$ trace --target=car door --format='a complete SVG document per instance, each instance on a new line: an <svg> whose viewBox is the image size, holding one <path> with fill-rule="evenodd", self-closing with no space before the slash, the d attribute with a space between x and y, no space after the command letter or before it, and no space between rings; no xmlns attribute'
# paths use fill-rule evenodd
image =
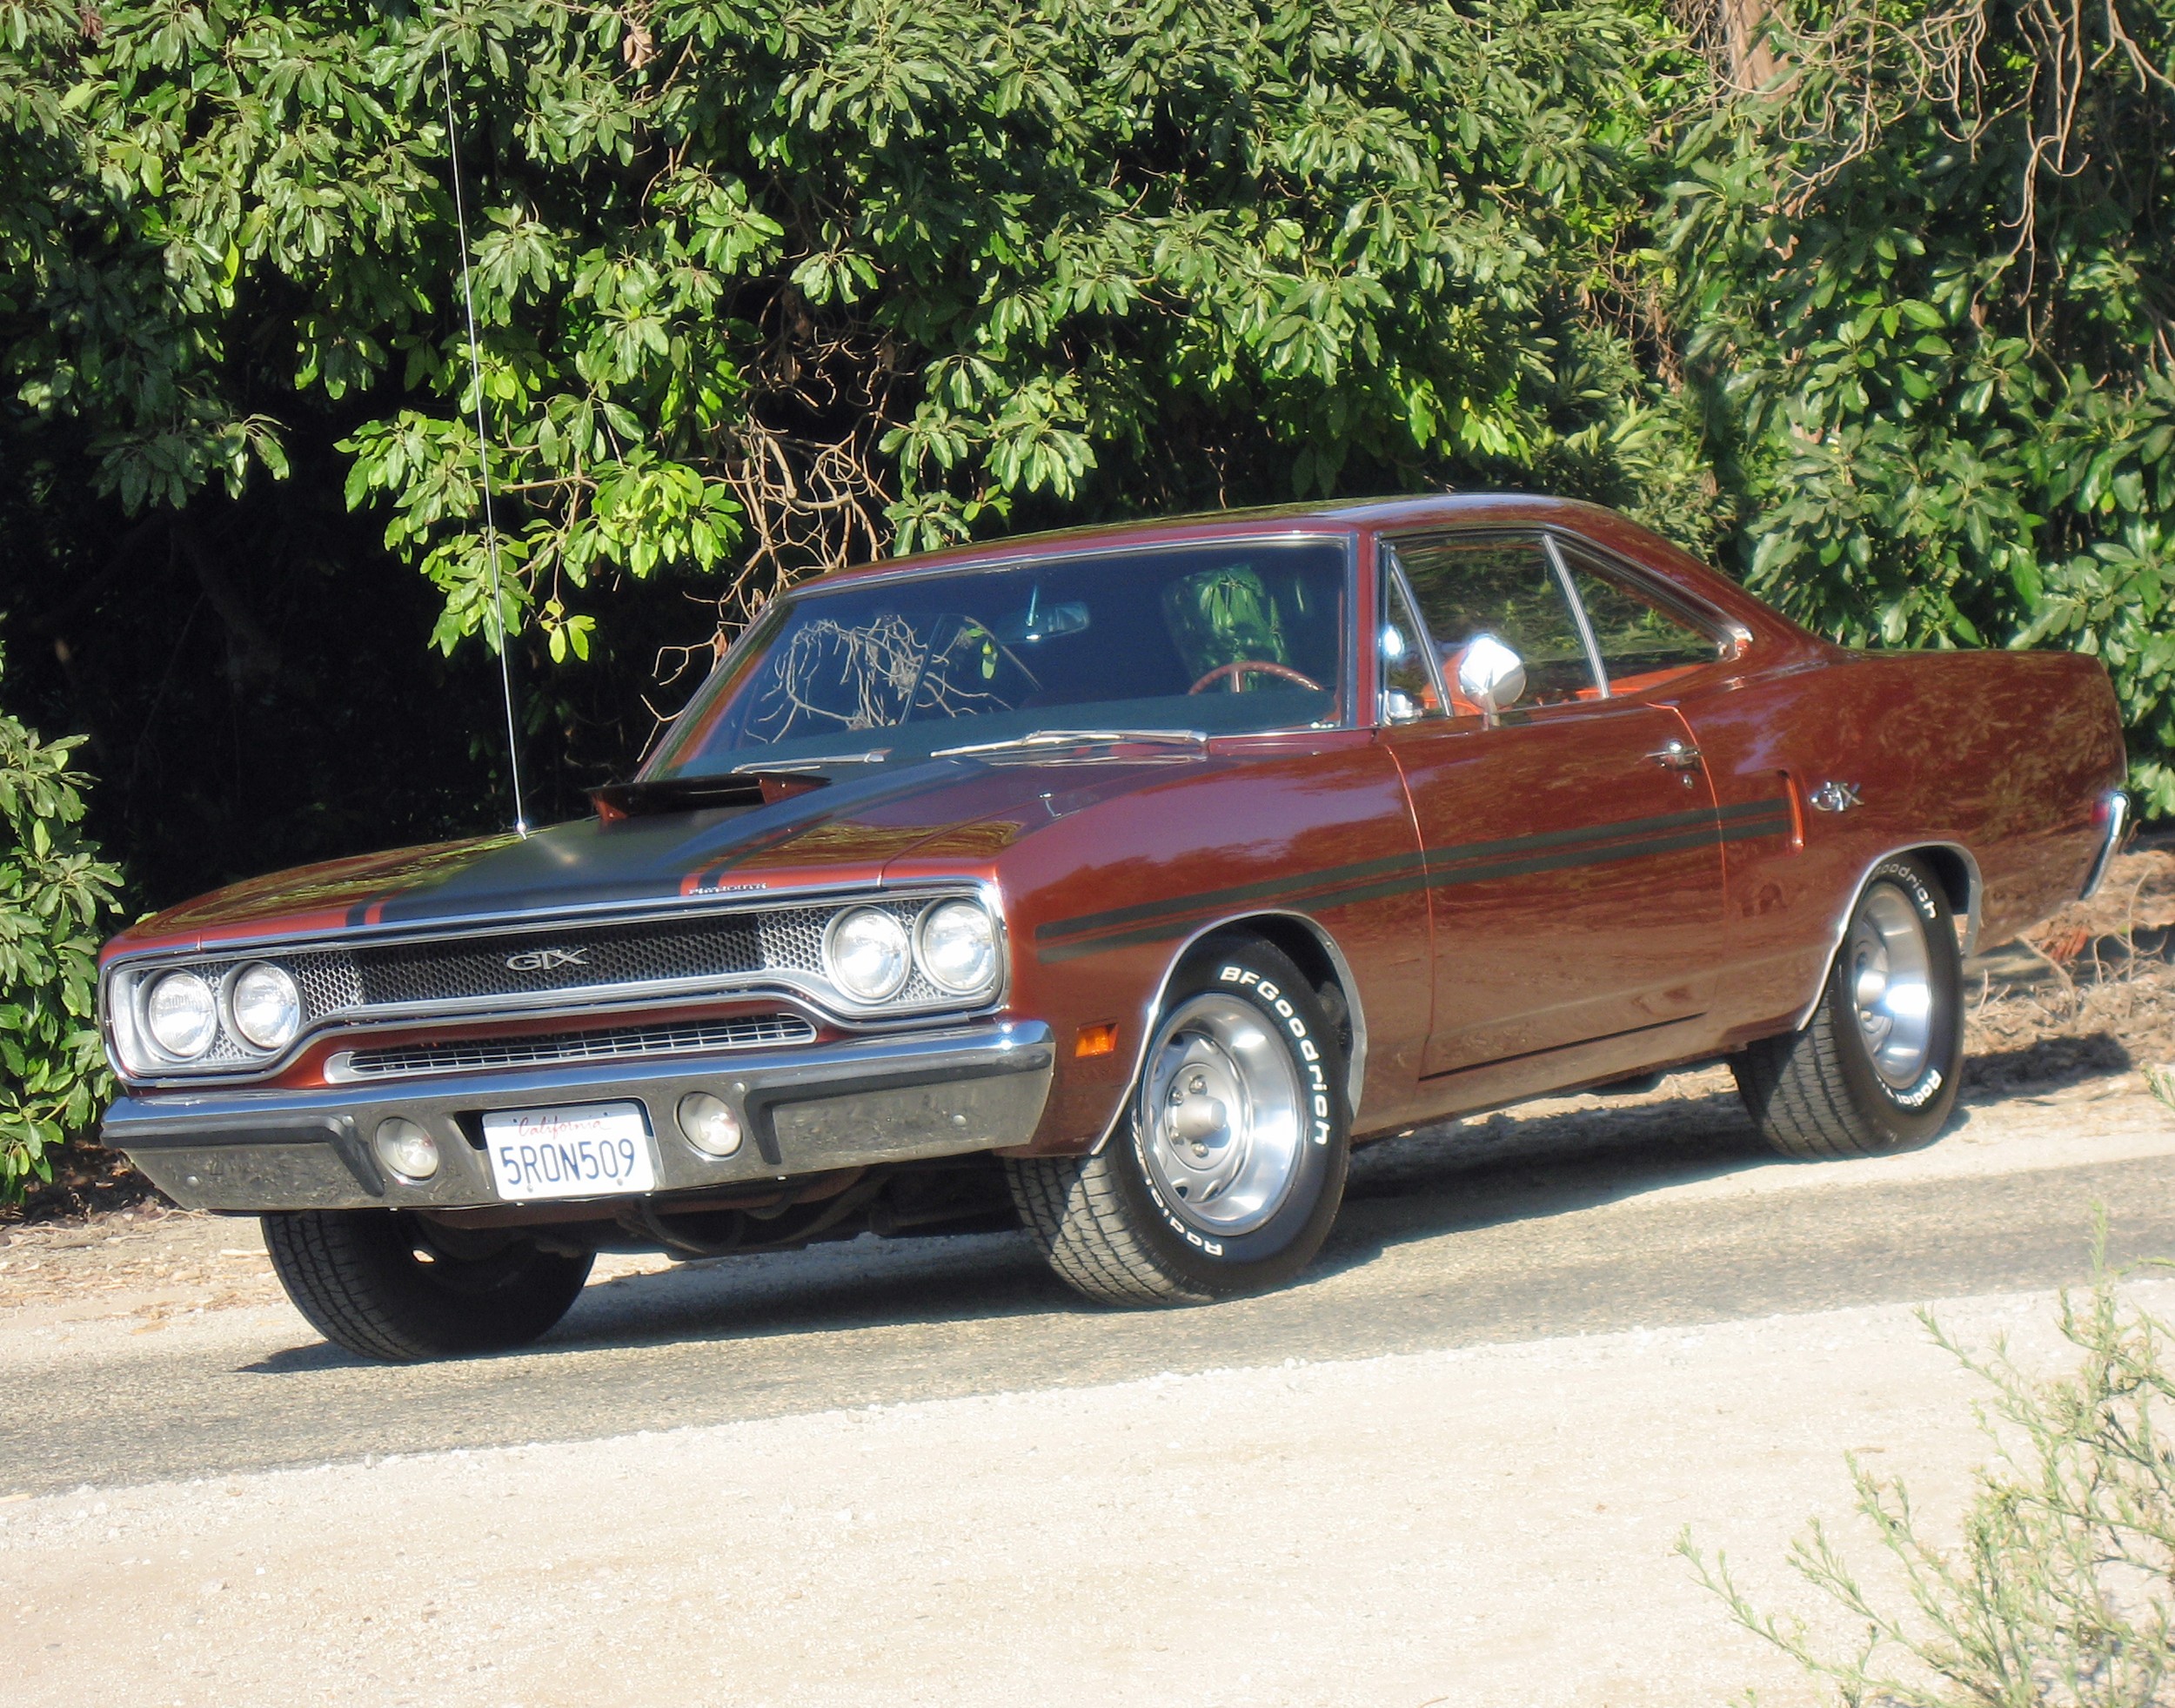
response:
<svg viewBox="0 0 2175 1708"><path fill-rule="evenodd" d="M1683 719L1639 692L1613 693L1566 566L1553 545L1539 535L1450 533L1385 541L1382 639L1384 737L1402 771L1425 854L1434 964L1434 1014L1422 1071L1428 1079L1526 1063L1520 1083L1546 1083L1549 1054L1652 1031L1658 1055L1669 1053L1665 1032L1697 1020L1711 1000L1713 954L1723 919L1723 868L1711 791ZM1468 646L1483 633L1511 647L1525 666L1524 692L1499 713L1485 714L1459 691L1458 666ZM1564 1062L1563 1083L1577 1078L1576 1062Z"/></svg>

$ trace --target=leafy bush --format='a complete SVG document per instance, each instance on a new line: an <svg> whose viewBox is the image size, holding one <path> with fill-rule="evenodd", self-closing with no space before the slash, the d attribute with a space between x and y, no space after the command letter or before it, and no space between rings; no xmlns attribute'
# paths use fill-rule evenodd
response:
<svg viewBox="0 0 2175 1708"><path fill-rule="evenodd" d="M67 763L82 738L46 742L15 719L0 713L0 1201L19 1197L30 1181L51 1177L51 1151L70 1135L86 1128L111 1086L95 1022L96 956L103 927L114 914L119 875L79 834L86 779Z"/></svg>
<svg viewBox="0 0 2175 1708"><path fill-rule="evenodd" d="M2175 3L2147 0L2071 10L1993 0L1804 0L1775 30L1791 71L1775 93L1729 102L1685 131L1664 218L1672 307L1709 452L1737 520L1735 545L1750 585L1813 626L1854 644L2068 646L2104 658L2121 697L2142 806L2160 815L2175 807Z"/></svg>
<svg viewBox="0 0 2175 1708"><path fill-rule="evenodd" d="M1789 1653L1853 1708L2156 1708L2175 1691L2175 1438L2165 1434L2175 1386L2167 1324L2124 1303L2104 1269L2085 1299L2062 1298L2060 1331L2082 1356L2071 1373L2048 1383L2026 1377L2002 1350L1974 1358L1924 1318L1939 1343L1992 1387L1992 1415L2011 1429L2015 1445L1981 1473L1957 1546L1944 1550L1925 1538L1901 1483L1880 1481L1851 1462L1858 1508L1904 1579L1900 1598L1874 1595L1817 1522L1790 1551L1794 1568L1865 1632L1855 1654L1823 1653L1800 1625L1759 1611L1733 1584L1723 1558L1708 1563L1685 1537L1678 1546L1739 1623Z"/></svg>

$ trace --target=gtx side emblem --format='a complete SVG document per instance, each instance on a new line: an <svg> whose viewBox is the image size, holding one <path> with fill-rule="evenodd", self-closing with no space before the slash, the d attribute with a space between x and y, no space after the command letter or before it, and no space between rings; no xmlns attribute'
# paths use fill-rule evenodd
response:
<svg viewBox="0 0 2175 1708"><path fill-rule="evenodd" d="M511 970L518 972L542 972L566 966L584 966L587 964L586 948L545 948L519 953L505 957L505 965Z"/></svg>

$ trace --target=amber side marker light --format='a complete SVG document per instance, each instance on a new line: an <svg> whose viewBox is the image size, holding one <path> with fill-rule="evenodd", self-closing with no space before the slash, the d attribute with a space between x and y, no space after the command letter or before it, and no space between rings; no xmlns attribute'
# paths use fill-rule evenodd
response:
<svg viewBox="0 0 2175 1708"><path fill-rule="evenodd" d="M1075 1055L1078 1059L1113 1055L1116 1050L1118 1028L1115 1022L1104 1022L1081 1027L1076 1036Z"/></svg>

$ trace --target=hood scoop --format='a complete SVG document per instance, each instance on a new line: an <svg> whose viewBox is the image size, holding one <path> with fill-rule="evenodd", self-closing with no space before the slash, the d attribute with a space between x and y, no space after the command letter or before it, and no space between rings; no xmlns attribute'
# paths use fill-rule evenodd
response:
<svg viewBox="0 0 2175 1708"><path fill-rule="evenodd" d="M607 825L631 818L703 810L738 807L745 809L770 804L828 786L828 778L804 772L755 772L710 776L630 780L604 785L588 792L600 821Z"/></svg>

